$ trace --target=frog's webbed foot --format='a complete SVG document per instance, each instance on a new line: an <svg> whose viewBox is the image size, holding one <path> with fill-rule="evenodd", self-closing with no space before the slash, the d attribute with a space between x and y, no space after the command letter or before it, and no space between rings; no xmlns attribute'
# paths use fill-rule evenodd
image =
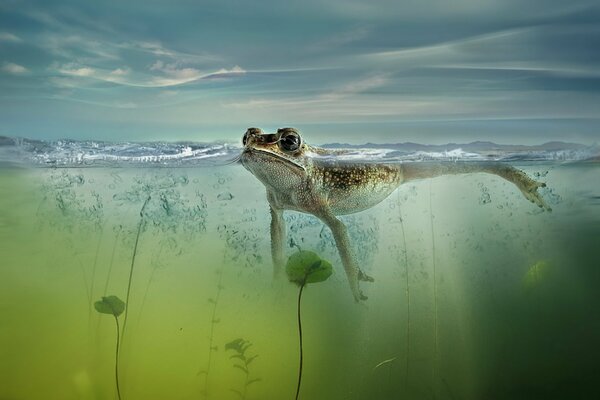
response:
<svg viewBox="0 0 600 400"><path fill-rule="evenodd" d="M358 280L361 281L370 282L374 282L374 278L373 278L360 269L358 271Z"/></svg>
<svg viewBox="0 0 600 400"><path fill-rule="evenodd" d="M516 173L513 181L527 199L531 202L535 204L539 207L547 211L552 211L551 207L548 206L538 191L538 189L546 186L545 183L538 182L528 177L524 172L516 170L519 171Z"/></svg>

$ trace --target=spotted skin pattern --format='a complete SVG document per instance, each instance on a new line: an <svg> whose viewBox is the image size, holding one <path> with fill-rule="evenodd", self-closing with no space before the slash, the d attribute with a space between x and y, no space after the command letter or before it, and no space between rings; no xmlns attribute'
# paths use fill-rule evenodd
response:
<svg viewBox="0 0 600 400"><path fill-rule="evenodd" d="M400 184L415 180L451 174L486 173L497 175L516 185L528 200L542 208L551 211L536 190L546 185L531 179L523 172L511 166L499 163L477 162L430 162L389 163L347 162L334 158L348 151L342 150L327 150L305 144L298 131L293 128L280 128L276 133L266 134L257 128L249 128L243 138L244 149L240 157L242 165L265 185L271 215L271 249L275 275L279 274L284 264L285 223L282 210L293 210L314 215L331 228L355 301L367 299L359 287L359 281L374 281L359 268L351 248L346 226L336 216L358 212L372 207L387 198Z"/></svg>

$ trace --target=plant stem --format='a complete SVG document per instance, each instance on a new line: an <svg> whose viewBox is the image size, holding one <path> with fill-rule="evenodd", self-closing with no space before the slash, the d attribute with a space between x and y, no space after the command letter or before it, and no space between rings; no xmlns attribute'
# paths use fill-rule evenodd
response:
<svg viewBox="0 0 600 400"><path fill-rule="evenodd" d="M300 349L299 370L298 381L296 394L295 399L298 400L301 383L302 374L303 360L303 343L302 336L301 313L301 299L303 291L306 281L304 281L300 287L298 299L297 315L298 319L298 323L299 341Z"/></svg>
<svg viewBox="0 0 600 400"><path fill-rule="evenodd" d="M210 371L212 359L213 347L214 333L216 313L222 287L224 260L219 273L219 278L218 282L216 295L213 303L213 307L211 319L211 326L209 340L209 351L207 364L205 378L205 392L208 393L208 376Z"/></svg>
<svg viewBox="0 0 600 400"><path fill-rule="evenodd" d="M145 201L140 211L140 220L138 226L132 257L130 268L130 272L129 276L126 296L125 307L124 320L122 330L122 336L121 340L123 341L125 336L125 332L127 323L129 302L132 283L133 274L139 239L144 222L144 211L151 197L149 195Z"/></svg>
<svg viewBox="0 0 600 400"><path fill-rule="evenodd" d="M98 259L101 246L104 226L103 224L100 229L100 236L97 243L94 260L92 270L90 288L90 292L92 299L94 295L95 283L96 272ZM91 318L93 306L92 302L90 300L89 305L89 315L88 319L91 323Z"/></svg>
<svg viewBox="0 0 600 400"><path fill-rule="evenodd" d="M433 381L434 398L438 397L437 396L438 362L438 304L437 283L436 274L435 239L432 206L432 199L431 182L430 185L429 197L430 213L431 234L432 240L432 255L433 277L434 301L434 352L432 373Z"/></svg>
<svg viewBox="0 0 600 400"><path fill-rule="evenodd" d="M406 337L406 351L405 349L406 357L405 365L404 386L405 390L407 390L409 370L410 338L410 283L408 267L408 261L407 250L406 237L404 225L400 207L400 203L398 200L398 209L403 240L404 252L404 264L406 280L406 288L405 292L406 296L407 316Z"/></svg>
<svg viewBox="0 0 600 400"><path fill-rule="evenodd" d="M116 346L115 367L115 376L118 399L121 400L121 397L119 383L119 374L118 370L119 358L119 352L120 334L120 330L119 325L118 318L115 314L114 319L115 317L117 335Z"/></svg>
<svg viewBox="0 0 600 400"><path fill-rule="evenodd" d="M121 233L121 229L119 229L119 230L115 236L115 238L111 254L110 262L108 271L107 275L103 292L103 295L106 295L108 288L112 272L116 250L117 245L120 233Z"/></svg>

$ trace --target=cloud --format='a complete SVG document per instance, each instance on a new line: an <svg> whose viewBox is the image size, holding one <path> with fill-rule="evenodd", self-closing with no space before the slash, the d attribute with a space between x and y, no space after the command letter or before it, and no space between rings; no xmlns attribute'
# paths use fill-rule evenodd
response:
<svg viewBox="0 0 600 400"><path fill-rule="evenodd" d="M593 46L594 38L600 35L600 28L579 28L571 26L534 26L497 31L423 46L408 47L380 52L374 52L357 57L357 64L362 66L377 64L383 69L406 70L413 68L426 68L501 71L522 71L576 77L597 77L600 63L597 59L589 56Z"/></svg>
<svg viewBox="0 0 600 400"><path fill-rule="evenodd" d="M129 74L130 73L130 69L128 68L117 68L110 72L110 75L115 76L125 76Z"/></svg>
<svg viewBox="0 0 600 400"><path fill-rule="evenodd" d="M0 32L0 41L11 42L20 42L23 40L22 39L15 35L11 33L5 32Z"/></svg>
<svg viewBox="0 0 600 400"><path fill-rule="evenodd" d="M55 62L49 69L56 72L66 77L88 79L127 86L142 87L169 87L182 85L206 79L231 77L240 75L245 73L244 69L237 65L230 69L221 68L213 72L204 73L195 68L189 67L182 67L175 63L170 64L159 60L150 66L147 71L134 71L127 67L121 67L113 69L107 69L95 68L75 63L60 64ZM69 87L73 87L73 81L69 79L68 83ZM51 81L61 83L64 81L54 79Z"/></svg>
<svg viewBox="0 0 600 400"><path fill-rule="evenodd" d="M153 79L157 84L168 85L175 85L185 83L199 79L202 75L200 71L197 69L189 67L182 67L177 63L166 63L161 60L159 60L150 66L150 71L159 72L165 75L164 77L157 77Z"/></svg>
<svg viewBox="0 0 600 400"><path fill-rule="evenodd" d="M259 109L277 110L294 114L320 118L326 115L334 116L379 115L390 113L390 107L397 113L400 105L407 100L396 99L383 101L365 101L362 97L372 90L386 85L389 81L387 75L372 75L343 84L333 89L315 96L302 96L286 98L253 98L244 102L231 102L231 106L240 109L254 110ZM414 109L419 101L410 101L410 108ZM409 108L402 106L405 111Z"/></svg>
<svg viewBox="0 0 600 400"><path fill-rule="evenodd" d="M362 93L385 85L388 80L385 75L374 75L348 83L331 92L319 96L323 100L330 100L332 101Z"/></svg>
<svg viewBox="0 0 600 400"><path fill-rule="evenodd" d="M17 74L15 75L22 74L28 72L28 69L23 66L14 63L8 62L3 64L2 69L5 72L12 74Z"/></svg>

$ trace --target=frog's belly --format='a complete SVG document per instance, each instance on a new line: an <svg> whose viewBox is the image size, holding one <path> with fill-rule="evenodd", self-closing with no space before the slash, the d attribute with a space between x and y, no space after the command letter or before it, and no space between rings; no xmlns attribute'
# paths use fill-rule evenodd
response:
<svg viewBox="0 0 600 400"><path fill-rule="evenodd" d="M397 187L396 185L386 185L379 187L370 187L354 188L343 190L332 190L329 194L327 201L331 211L336 215L341 215L350 214L365 210L370 208L381 202L389 196Z"/></svg>

